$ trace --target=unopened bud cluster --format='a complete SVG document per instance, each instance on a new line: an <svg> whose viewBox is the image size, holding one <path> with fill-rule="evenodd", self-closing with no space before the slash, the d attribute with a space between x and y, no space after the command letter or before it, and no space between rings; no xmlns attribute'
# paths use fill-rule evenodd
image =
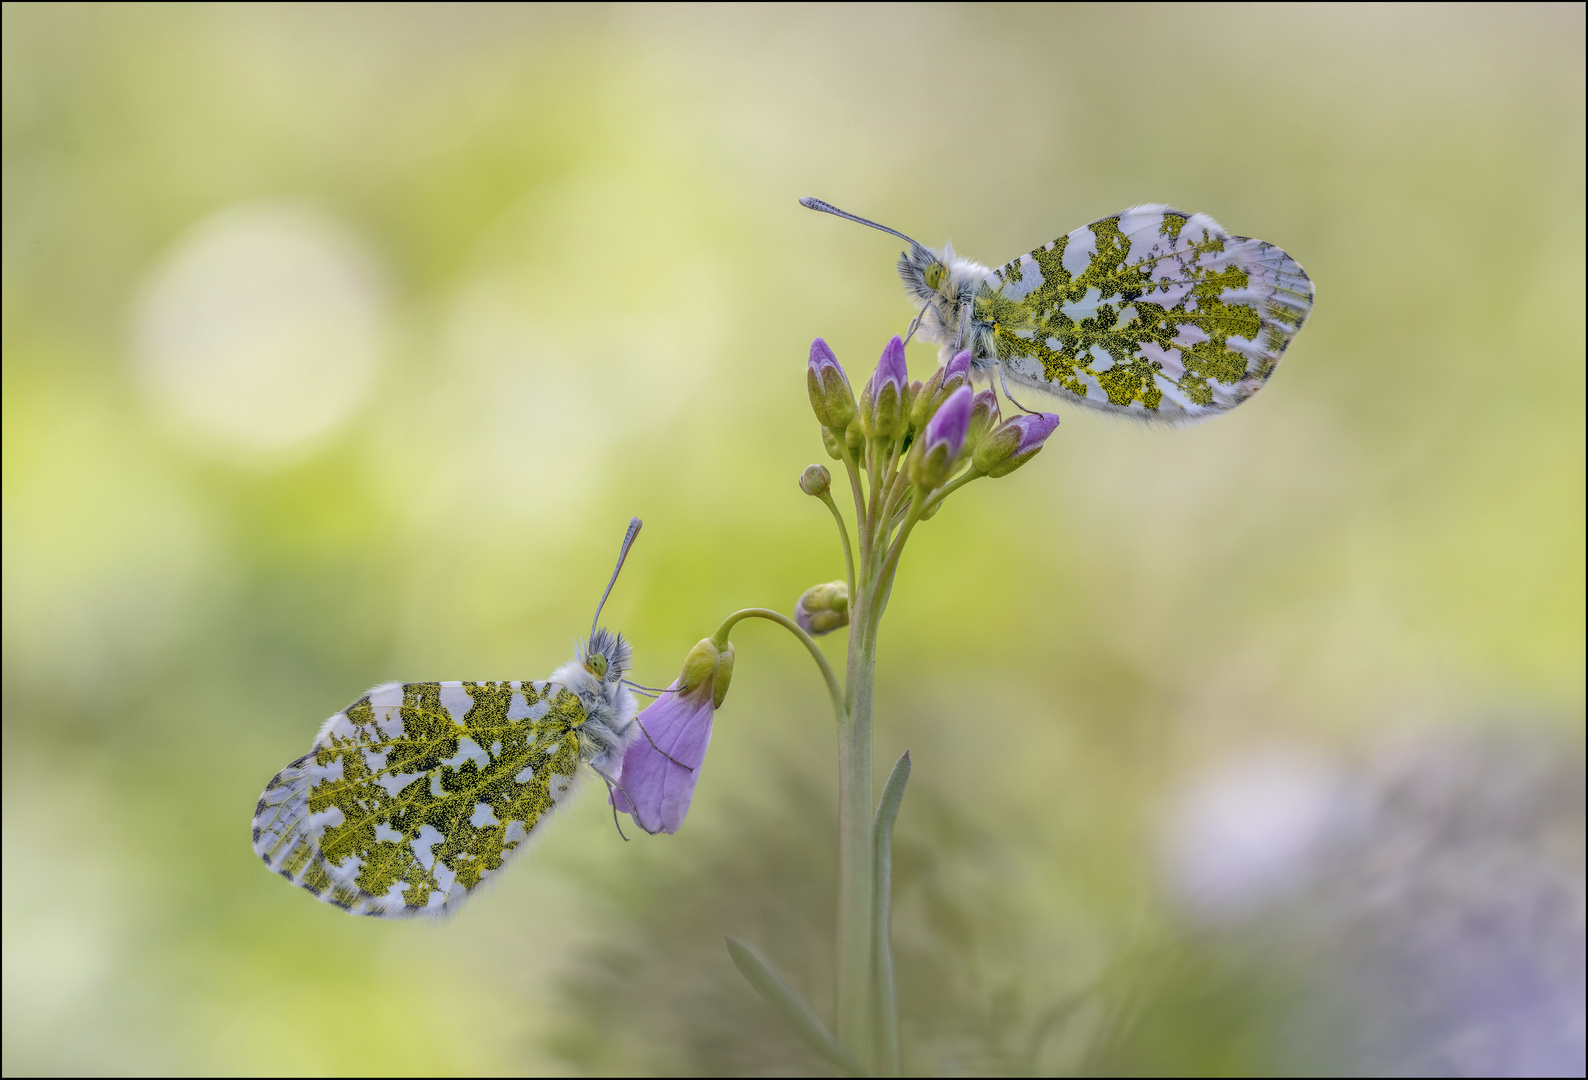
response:
<svg viewBox="0 0 1588 1080"><path fill-rule="evenodd" d="M972 360L970 352L961 351L924 381L909 381L903 342L895 336L885 347L876 370L855 400L843 369L826 343L818 338L811 347L807 380L813 409L822 426L824 448L833 459L860 462L871 449L886 457L896 448L909 447L901 465L914 488L927 492L944 486L968 465L972 473L996 478L1008 475L1038 453L1059 422L1055 414L1023 414L1005 422L1001 416L996 395L991 389L976 392L971 384ZM801 488L811 495L824 494L831 482L826 470L813 465L801 479Z"/></svg>

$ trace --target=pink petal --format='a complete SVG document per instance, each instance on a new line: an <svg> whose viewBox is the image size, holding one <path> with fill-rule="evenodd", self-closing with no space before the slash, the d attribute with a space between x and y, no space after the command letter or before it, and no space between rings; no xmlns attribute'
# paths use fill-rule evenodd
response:
<svg viewBox="0 0 1588 1080"><path fill-rule="evenodd" d="M620 812L629 813L640 827L651 833L676 833L688 811L703 758L710 741L713 715L711 680L707 680L687 696L676 692L680 682L675 681L669 691L642 711L637 720L645 729L637 734L626 753L617 778L623 789L614 791L610 800Z"/></svg>

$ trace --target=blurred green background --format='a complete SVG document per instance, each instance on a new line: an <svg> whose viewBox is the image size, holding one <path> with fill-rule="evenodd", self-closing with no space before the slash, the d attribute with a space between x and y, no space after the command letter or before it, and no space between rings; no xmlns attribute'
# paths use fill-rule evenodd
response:
<svg viewBox="0 0 1588 1080"><path fill-rule="evenodd" d="M1287 248L1317 282L1318 308L1265 392L1233 414L1186 430L1151 430L1070 410L1042 456L1008 479L973 485L914 536L882 634L878 699L878 768L910 748L916 767L899 825L897 940L907 1064L913 1072L1579 1074L1583 1066L1584 352L1584 14L1582 6L551 7L388 5L4 6L4 1069L5 1073L798 1073L819 1069L739 981L720 943L725 932L756 942L822 1010L831 1006L835 745L820 683L792 639L766 624L737 630L738 669L685 830L624 845L591 793L496 884L446 923L356 921L270 876L248 848L257 793L334 711L380 680L545 677L583 631L631 513L647 525L602 620L635 640L639 679L666 683L690 646L737 606L779 606L842 570L828 515L794 481L822 452L802 383L810 338L825 336L857 382L908 319L889 238L799 208L809 193L994 265L1129 204L1166 201ZM915 344L910 369L925 377L936 351Z"/></svg>

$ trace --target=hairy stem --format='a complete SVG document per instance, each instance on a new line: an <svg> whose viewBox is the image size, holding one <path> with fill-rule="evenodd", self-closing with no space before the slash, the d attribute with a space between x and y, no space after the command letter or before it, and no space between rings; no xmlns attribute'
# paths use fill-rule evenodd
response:
<svg viewBox="0 0 1588 1080"><path fill-rule="evenodd" d="M840 805L837 1004L837 1037L860 1061L871 1061L871 1008L873 1001L873 859L872 824L873 812L871 731L875 661L875 631L870 619L871 595L876 586L872 559L862 556L863 571L856 602L852 602L847 675L846 714L839 727Z"/></svg>

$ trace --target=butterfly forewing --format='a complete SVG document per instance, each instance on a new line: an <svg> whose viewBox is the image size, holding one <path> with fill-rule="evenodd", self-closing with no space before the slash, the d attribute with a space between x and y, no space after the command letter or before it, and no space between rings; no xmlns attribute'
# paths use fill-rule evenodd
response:
<svg viewBox="0 0 1588 1080"><path fill-rule="evenodd" d="M1171 421L1195 419L1231 409L1261 387L1311 310L1312 282L1293 259L1271 244L1229 235L1208 216L1146 205L1091 223L990 273L976 301L974 316L978 329L1012 381L1109 411Z"/></svg>
<svg viewBox="0 0 1588 1080"><path fill-rule="evenodd" d="M587 716L578 698L558 683L525 681L413 683L379 686L327 721L310 753L283 769L266 788L255 811L254 850L274 870L323 899L357 914L400 917L444 911L462 900L534 832L570 788L580 761L580 730Z"/></svg>

